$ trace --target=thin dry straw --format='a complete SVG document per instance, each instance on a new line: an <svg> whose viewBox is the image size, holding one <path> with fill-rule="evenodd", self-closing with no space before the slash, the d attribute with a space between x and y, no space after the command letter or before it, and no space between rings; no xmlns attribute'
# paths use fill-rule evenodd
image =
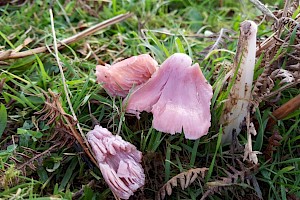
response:
<svg viewBox="0 0 300 200"><path fill-rule="evenodd" d="M115 24L124 20L132 16L132 14L130 13L125 13L112 18L95 25L81 32L63 40L58 44L57 43L57 48L59 49L65 47L65 45L78 41L86 37L95 33L96 32L109 26ZM29 56L40 53L47 52L48 48L45 46L42 47L40 47L20 52L16 52L15 50L8 50L0 53L0 61L10 59L14 59L21 58ZM53 45L50 45L50 49L53 49Z"/></svg>

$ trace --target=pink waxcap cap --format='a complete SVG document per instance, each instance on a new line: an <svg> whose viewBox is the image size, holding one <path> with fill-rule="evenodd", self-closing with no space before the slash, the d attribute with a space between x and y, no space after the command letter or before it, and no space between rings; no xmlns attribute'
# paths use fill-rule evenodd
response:
<svg viewBox="0 0 300 200"><path fill-rule="evenodd" d="M186 139L197 139L204 135L206 135L211 124L211 119L210 106L213 93L212 88L205 78L198 64L192 65L192 60L188 55L180 53L175 53L167 59L148 81L139 87L138 87L125 99L123 103L126 107L126 112L136 114L138 118L141 111L153 112L153 128L163 132L172 134L184 132Z"/></svg>
<svg viewBox="0 0 300 200"><path fill-rule="evenodd" d="M132 87L140 85L146 82L157 69L158 64L152 57L147 54L141 54L143 55L134 56L124 60L116 63L112 65L108 65L102 66L100 65L96 66L96 70L97 82L103 84L103 87L110 96L115 96L126 97Z"/></svg>

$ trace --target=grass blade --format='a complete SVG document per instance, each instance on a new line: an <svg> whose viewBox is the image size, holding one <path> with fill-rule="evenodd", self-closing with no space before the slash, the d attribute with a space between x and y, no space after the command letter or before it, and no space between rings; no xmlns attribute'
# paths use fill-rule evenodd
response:
<svg viewBox="0 0 300 200"><path fill-rule="evenodd" d="M1 103L0 110L0 139L6 127L7 123L7 114L6 107L2 104Z"/></svg>

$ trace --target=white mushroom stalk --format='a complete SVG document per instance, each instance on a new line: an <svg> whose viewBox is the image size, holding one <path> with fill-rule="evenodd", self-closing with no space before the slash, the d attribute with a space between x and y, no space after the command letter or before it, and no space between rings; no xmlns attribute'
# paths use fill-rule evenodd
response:
<svg viewBox="0 0 300 200"><path fill-rule="evenodd" d="M247 112L249 112L249 103L251 99L251 93L254 71L255 63L256 45L256 41L257 25L252 21L247 20L242 22L240 26L240 35L236 54L233 66L233 72L237 71L236 78L234 84L231 89L228 99L225 104L225 107L221 122L224 126L224 132L222 140L223 144L230 143L232 140L233 133L237 135L241 131L241 127L242 123L247 115Z"/></svg>

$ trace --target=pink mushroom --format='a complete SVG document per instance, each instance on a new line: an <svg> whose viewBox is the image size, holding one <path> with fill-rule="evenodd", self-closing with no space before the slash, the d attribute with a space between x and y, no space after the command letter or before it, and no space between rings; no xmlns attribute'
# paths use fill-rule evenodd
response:
<svg viewBox="0 0 300 200"><path fill-rule="evenodd" d="M95 129L90 131L87 135L88 141L91 146L97 161L102 174L106 182L115 195L123 199L128 199L136 190L144 185L145 180L145 176L144 171L140 163L142 158L142 153L136 149L136 147L130 143L125 141L118 135L114 135L105 128L103 128L96 124Z"/></svg>
<svg viewBox="0 0 300 200"><path fill-rule="evenodd" d="M139 85L146 82L157 69L157 62L151 57L147 54L141 54L143 55L135 56L131 57L120 62L114 64L110 66L110 65L101 66L101 65L96 66L96 73L98 83L103 83L103 87L110 96L117 96L126 97L132 87Z"/></svg>
<svg viewBox="0 0 300 200"><path fill-rule="evenodd" d="M141 111L153 112L153 127L160 131L172 134L184 132L186 138L191 139L197 139L204 135L206 135L210 126L211 115L210 112L210 101L212 97L212 88L203 75L198 64L192 65L192 61L190 57L185 54L177 53L167 59L157 71L152 76L147 82L139 87L128 97L124 100L124 104L126 107L126 112L136 114L138 118Z"/></svg>

